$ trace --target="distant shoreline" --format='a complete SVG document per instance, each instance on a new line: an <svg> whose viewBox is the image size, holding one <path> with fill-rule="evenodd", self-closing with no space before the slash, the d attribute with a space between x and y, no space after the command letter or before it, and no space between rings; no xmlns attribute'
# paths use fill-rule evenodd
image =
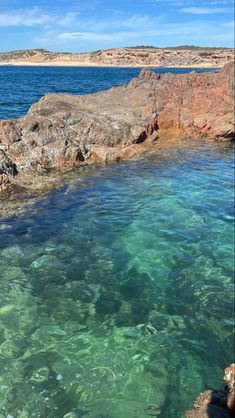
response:
<svg viewBox="0 0 235 418"><path fill-rule="evenodd" d="M116 48L105 50L100 50L88 53L65 53L53 52L42 49L28 50L22 50L12 51L4 53L0 53L0 65L19 66L37 66L60 67L73 67L132 68L200 68L204 69L215 68L219 69L234 58L234 50L230 49L226 50L220 49L173 49L173 50L142 47L140 48Z"/></svg>
<svg viewBox="0 0 235 418"><path fill-rule="evenodd" d="M96 63L78 62L68 62L64 61L50 62L43 62L21 61L3 61L5 62L0 62L0 66L24 66L43 67L41 66L50 67L89 67L112 68L193 68L200 68L204 69L217 68L219 69L223 67L223 65L215 65L215 63L196 64L192 65L181 65L169 66L171 65L163 66L153 65L147 64L143 65L137 64L124 65L110 64L100 64Z"/></svg>

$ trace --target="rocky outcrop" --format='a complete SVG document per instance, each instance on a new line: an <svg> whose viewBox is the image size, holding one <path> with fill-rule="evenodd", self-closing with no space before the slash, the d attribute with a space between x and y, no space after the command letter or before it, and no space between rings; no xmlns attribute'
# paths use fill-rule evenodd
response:
<svg viewBox="0 0 235 418"><path fill-rule="evenodd" d="M176 137L180 138L191 137L196 139L206 137L221 139L232 139L234 134L233 117L234 113L233 100L234 67L230 62L218 73L191 73L187 75L159 74L147 70L143 70L138 78L134 79L126 86L113 88L105 92L83 96L74 96L66 94L48 94L31 107L27 115L19 120L13 121L8 120L0 122L0 173L9 176L16 176L18 171L23 172L39 173L52 169L61 169L87 163L102 161L114 161L133 157L144 152L155 143L157 138Z"/></svg>
<svg viewBox="0 0 235 418"><path fill-rule="evenodd" d="M197 66L214 67L221 67L234 58L234 51L231 49L224 49L220 48L216 49L210 48L185 47L173 48L149 48L139 47L137 48L122 48L98 51L95 53L90 54L89 60L102 65L127 66L142 66L173 67L191 66L199 67Z"/></svg>
<svg viewBox="0 0 235 418"><path fill-rule="evenodd" d="M212 390L208 390L201 394L196 400L194 404L195 409L190 411L186 412L186 418L235 418L235 364L231 364L230 366L225 369L224 381L225 387L225 391Z"/></svg>
<svg viewBox="0 0 235 418"><path fill-rule="evenodd" d="M121 48L116 48L85 53L57 53L48 51L44 49L26 50L22 50L0 53L0 64L27 64L32 65L36 64L57 65L67 65L110 66L140 67L144 66L167 67L221 67L234 58L234 50L227 48L211 48L193 47L187 46L171 48L165 48L143 47Z"/></svg>

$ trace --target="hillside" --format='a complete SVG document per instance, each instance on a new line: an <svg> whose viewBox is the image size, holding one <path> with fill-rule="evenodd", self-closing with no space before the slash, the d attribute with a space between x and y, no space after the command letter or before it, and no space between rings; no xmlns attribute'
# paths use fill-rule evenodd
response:
<svg viewBox="0 0 235 418"><path fill-rule="evenodd" d="M51 52L44 49L20 50L0 53L0 65L68 65L101 66L154 67L222 67L224 64L233 59L235 50L227 48L205 48L190 46L186 45L172 48L160 48L149 46L142 46L111 49L85 53L69 53Z"/></svg>

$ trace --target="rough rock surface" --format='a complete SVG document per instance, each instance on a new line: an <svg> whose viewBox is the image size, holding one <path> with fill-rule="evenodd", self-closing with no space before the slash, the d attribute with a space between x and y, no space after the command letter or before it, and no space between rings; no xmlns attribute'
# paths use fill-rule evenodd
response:
<svg viewBox="0 0 235 418"><path fill-rule="evenodd" d="M227 389L228 396L227 397L227 407L232 417L235 417L235 364L231 364L230 366L225 369L224 381L226 389Z"/></svg>
<svg viewBox="0 0 235 418"><path fill-rule="evenodd" d="M233 58L235 52L231 49L207 49L184 47L179 48L125 48L97 51L96 53L90 54L90 61L94 61L99 64L114 65L125 65L129 66L134 65L145 66L166 66L164 67L191 66L222 67Z"/></svg>
<svg viewBox="0 0 235 418"><path fill-rule="evenodd" d="M222 139L231 139L234 135L233 83L234 77L234 66L230 62L219 73L207 73L199 74L193 72L187 75L157 74L148 70L143 70L138 78L132 80L128 85L111 89L105 92L83 96L74 96L66 94L48 94L31 107L27 115L15 121L7 120L0 122L0 173L9 176L15 176L19 172L39 173L54 168L58 169L75 166L81 164L102 161L114 161L133 157L146 151L155 141L158 137L199 138L206 137Z"/></svg>
<svg viewBox="0 0 235 418"><path fill-rule="evenodd" d="M208 390L203 393L199 395L194 404L195 409L186 412L186 418L235 418L235 364L231 364L230 366L225 369L224 381L225 385L225 391Z"/></svg>
<svg viewBox="0 0 235 418"><path fill-rule="evenodd" d="M12 183L8 176L5 174L0 174L0 192L2 192L9 191L12 187Z"/></svg>

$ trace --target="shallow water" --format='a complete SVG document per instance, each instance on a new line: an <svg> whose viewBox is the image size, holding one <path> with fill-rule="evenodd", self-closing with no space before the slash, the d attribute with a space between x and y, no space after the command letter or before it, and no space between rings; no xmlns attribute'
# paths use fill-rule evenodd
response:
<svg viewBox="0 0 235 418"><path fill-rule="evenodd" d="M183 417L185 410L191 407L196 396L207 387L222 388L223 369L233 360L232 328L233 321L233 148L226 144L188 142L169 148L161 148L155 153L138 160L88 168L84 177L75 171L65 180L61 188L51 193L46 200L37 203L31 213L2 220L0 236L0 418L12 417L17 418L79 418L146 418L150 417L171 418Z"/></svg>

